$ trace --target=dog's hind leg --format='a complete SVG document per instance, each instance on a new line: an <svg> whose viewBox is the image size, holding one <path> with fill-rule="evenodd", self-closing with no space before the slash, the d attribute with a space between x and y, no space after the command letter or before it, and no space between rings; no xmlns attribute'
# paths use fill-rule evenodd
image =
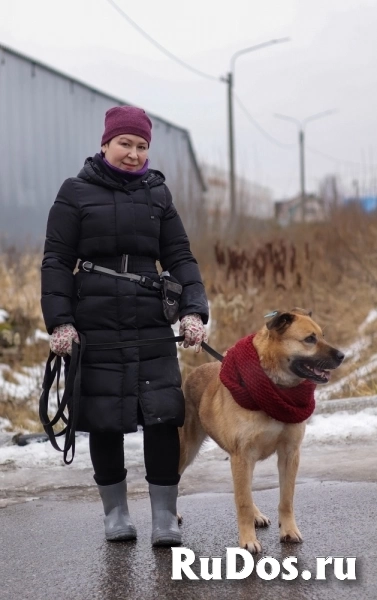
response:
<svg viewBox="0 0 377 600"><path fill-rule="evenodd" d="M302 537L295 520L293 502L296 478L300 459L300 450L297 446L293 448L286 444L278 446L277 450L278 458L278 463L280 490L279 517L280 535L280 541L283 542L297 543L302 542Z"/></svg>
<svg viewBox="0 0 377 600"><path fill-rule="evenodd" d="M242 454L233 454L231 457L231 465L233 478L235 501L237 512L239 535L239 541L240 547L247 549L252 553L257 553L262 551L262 547L256 536L255 523L256 518L255 505L253 502L251 490L251 482L256 460ZM261 512L257 509L259 514Z"/></svg>

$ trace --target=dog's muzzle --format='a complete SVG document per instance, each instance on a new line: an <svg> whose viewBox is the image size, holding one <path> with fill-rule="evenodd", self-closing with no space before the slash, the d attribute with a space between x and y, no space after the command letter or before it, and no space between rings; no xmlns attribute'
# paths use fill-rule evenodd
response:
<svg viewBox="0 0 377 600"><path fill-rule="evenodd" d="M293 359L290 365L290 369L293 373L301 378L310 380L316 383L323 384L327 383L329 380L331 375L331 371L339 367L345 357L344 353L334 348L330 350L329 355L325 357L297 357Z"/></svg>

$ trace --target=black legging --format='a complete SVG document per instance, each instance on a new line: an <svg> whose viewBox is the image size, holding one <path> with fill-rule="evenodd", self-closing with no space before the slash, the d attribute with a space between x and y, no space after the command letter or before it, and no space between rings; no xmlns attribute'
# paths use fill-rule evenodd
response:
<svg viewBox="0 0 377 600"><path fill-rule="evenodd" d="M144 458L146 473L146 480L152 484L165 486L178 484L180 477L178 473L180 450L178 428L171 425L158 424L160 425L144 426L143 430L144 440ZM127 473L124 464L124 456L123 433L90 433L89 440L90 453L94 471L94 479L98 485L111 485L123 481Z"/></svg>

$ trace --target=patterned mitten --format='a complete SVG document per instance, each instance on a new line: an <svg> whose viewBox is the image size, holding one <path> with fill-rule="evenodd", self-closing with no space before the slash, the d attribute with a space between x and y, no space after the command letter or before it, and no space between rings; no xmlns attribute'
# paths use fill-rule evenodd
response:
<svg viewBox="0 0 377 600"><path fill-rule="evenodd" d="M80 343L78 334L76 330L72 324L64 324L54 328L53 332L50 338L50 348L56 355L60 356L71 355L72 351L72 341L75 341L76 343Z"/></svg>
<svg viewBox="0 0 377 600"><path fill-rule="evenodd" d="M208 342L208 337L200 315L196 314L191 314L183 317L180 322L179 335L184 335L185 337L184 341L179 343L179 345L183 345L184 348L188 348L190 346L195 346L195 351L199 352L201 348L201 341Z"/></svg>

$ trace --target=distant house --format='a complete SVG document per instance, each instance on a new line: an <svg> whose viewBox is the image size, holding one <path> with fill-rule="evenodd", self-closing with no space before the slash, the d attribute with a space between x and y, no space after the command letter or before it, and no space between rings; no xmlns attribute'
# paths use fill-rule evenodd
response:
<svg viewBox="0 0 377 600"><path fill-rule="evenodd" d="M36 241L44 238L48 212L63 181L77 174L83 165L85 158L99 152L105 112L112 106L130 104L122 99L112 97L15 51L0 45L0 147L1 151L0 170L0 237L5 237L9 240L25 240ZM153 125L153 140L150 153L150 167L161 170L165 174L175 202L179 207L191 206L193 202L201 203L205 186L196 158L188 131L154 115L150 115Z"/></svg>
<svg viewBox="0 0 377 600"><path fill-rule="evenodd" d="M292 223L302 221L302 209L301 196L297 196L291 199L276 201L275 204L275 218L281 226L286 226ZM326 213L323 200L314 194L307 194L305 202L305 222L323 221L326 217Z"/></svg>
<svg viewBox="0 0 377 600"><path fill-rule="evenodd" d="M271 192L269 189L241 177L236 178L236 209L238 214L245 216L250 216L265 219L273 218L274 214L274 206ZM216 213L222 216L228 216L230 211L229 176L225 170L212 165L204 164L202 169L206 182L207 190L205 194L205 202L207 210L210 214Z"/></svg>

